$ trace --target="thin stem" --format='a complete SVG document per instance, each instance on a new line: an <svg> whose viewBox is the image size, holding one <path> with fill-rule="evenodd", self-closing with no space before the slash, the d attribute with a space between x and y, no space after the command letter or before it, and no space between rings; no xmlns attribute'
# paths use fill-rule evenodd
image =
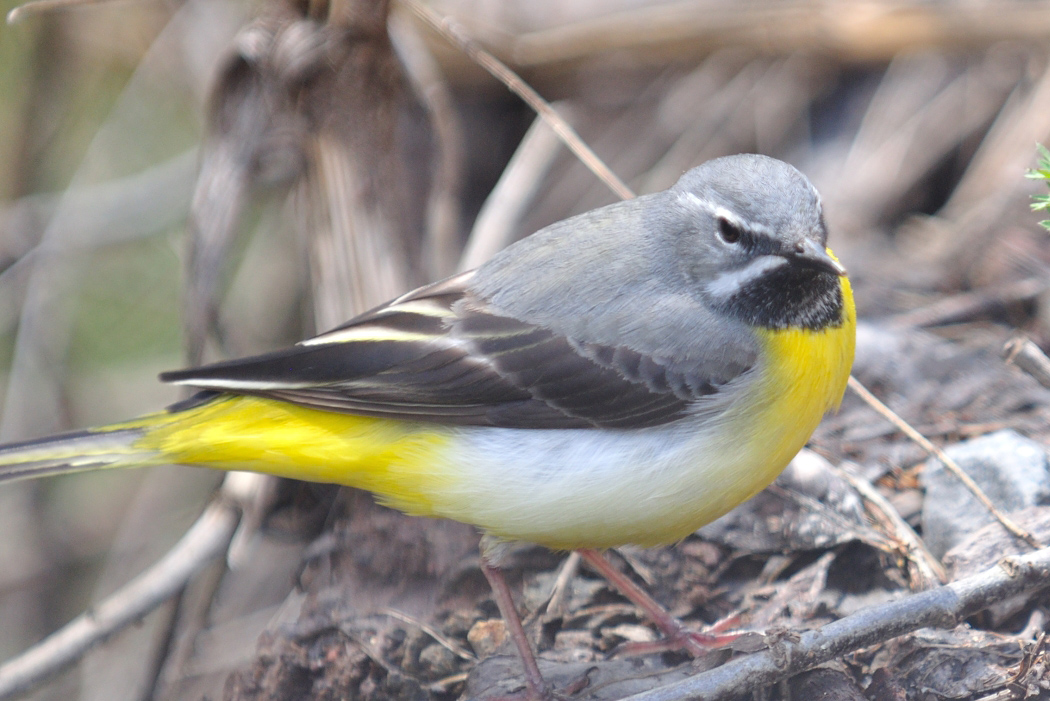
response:
<svg viewBox="0 0 1050 701"><path fill-rule="evenodd" d="M851 375L847 384L859 397L913 441L944 464L946 468L968 488L971 492L1009 532L1032 547L1038 549L1043 547L1035 537L999 510L972 478L953 460L941 449L935 445L877 398Z"/></svg>

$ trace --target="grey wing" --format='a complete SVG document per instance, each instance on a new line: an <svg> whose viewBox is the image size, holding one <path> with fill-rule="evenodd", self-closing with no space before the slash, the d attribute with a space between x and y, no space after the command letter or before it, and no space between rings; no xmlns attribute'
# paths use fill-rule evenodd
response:
<svg viewBox="0 0 1050 701"><path fill-rule="evenodd" d="M162 375L164 381L219 391L277 398L303 406L364 415L463 425L481 425L518 428L645 427L671 422L684 416L693 404L718 392L719 387L701 372L671 371L664 362L623 347L576 342L550 330L497 313L467 290L472 273L465 274L425 287L360 316L342 326L286 350Z"/></svg>

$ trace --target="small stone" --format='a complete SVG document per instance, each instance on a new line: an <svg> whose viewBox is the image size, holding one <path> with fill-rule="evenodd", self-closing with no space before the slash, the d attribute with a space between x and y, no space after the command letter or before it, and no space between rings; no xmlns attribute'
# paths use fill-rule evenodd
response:
<svg viewBox="0 0 1050 701"><path fill-rule="evenodd" d="M485 658L495 653L507 638L507 632L505 624L501 619L491 619L476 622L468 632L467 638L478 658Z"/></svg>
<svg viewBox="0 0 1050 701"><path fill-rule="evenodd" d="M420 665L429 678L440 678L449 676L458 671L458 659L456 655L442 645L434 643L423 649L419 656Z"/></svg>
<svg viewBox="0 0 1050 701"><path fill-rule="evenodd" d="M655 632L645 626L637 624L624 623L613 626L601 628L598 632L600 637L598 647L605 652L615 650L624 644L653 642L659 638Z"/></svg>
<svg viewBox="0 0 1050 701"><path fill-rule="evenodd" d="M893 491L887 495L888 500L902 518L911 525L918 525L922 510L924 496L921 490L913 488L906 488Z"/></svg>
<svg viewBox="0 0 1050 701"><path fill-rule="evenodd" d="M572 630L562 630L555 633L554 650L573 649L582 648L587 649L591 649L596 640L595 636L591 631L574 629Z"/></svg>
<svg viewBox="0 0 1050 701"><path fill-rule="evenodd" d="M544 653L544 659L555 659L566 662L597 662L605 659L605 654L597 648L601 640L589 631L581 630L563 630L556 633L554 637L554 643L552 649Z"/></svg>
<svg viewBox="0 0 1050 701"><path fill-rule="evenodd" d="M632 624L619 624L602 632L607 632L620 638L625 642L638 643L655 642L658 638L657 634L650 628L644 625Z"/></svg>
<svg viewBox="0 0 1050 701"><path fill-rule="evenodd" d="M1003 430L948 447L945 452L977 483L997 508L1007 513L1050 502L1050 478L1047 455L1042 445L1011 430ZM939 460L931 459L925 465L920 478L926 492L922 512L923 539L933 554L939 558L980 528L993 522L994 518L961 481L948 471Z"/></svg>

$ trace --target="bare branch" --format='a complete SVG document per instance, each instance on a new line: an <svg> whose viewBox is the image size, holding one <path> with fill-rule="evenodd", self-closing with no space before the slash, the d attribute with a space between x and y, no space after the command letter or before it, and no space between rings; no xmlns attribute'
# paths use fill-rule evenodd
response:
<svg viewBox="0 0 1050 701"><path fill-rule="evenodd" d="M153 610L184 587L189 579L207 563L225 552L238 521L238 510L227 500L217 500L211 504L178 543L155 565L93 608L82 614L40 643L0 666L0 699L9 699L25 692L65 668L77 662L87 651Z"/></svg>
<svg viewBox="0 0 1050 701"><path fill-rule="evenodd" d="M827 12L826 4L808 1L713 4L681 0L651 4L607 4L613 9L573 22L557 22L516 37L512 52L517 65L534 66L579 62L617 50L632 52L636 60L665 61L669 55L678 58L708 54L714 47L731 46L771 53L812 52L829 53L845 61L880 61L921 48L986 45L1005 40L1043 41L1050 31L1044 5L1029 3L987 3L944 6L891 0L876 0L865 5L863 12Z"/></svg>
<svg viewBox="0 0 1050 701"><path fill-rule="evenodd" d="M770 649L732 660L719 667L678 682L629 697L623 701L677 701L699 698L709 701L738 697L782 680L857 649L875 644L926 627L950 628L969 616L1007 598L1050 586L1050 547L1019 557L1004 558L999 565L979 574L889 603L868 608L815 630L803 633L796 639L786 638L771 642Z"/></svg>
<svg viewBox="0 0 1050 701"><path fill-rule="evenodd" d="M573 551L568 555L559 568L558 573L547 602L547 612L558 615L564 613L570 593L570 583L578 574L581 561L581 557L577 551Z"/></svg>
<svg viewBox="0 0 1050 701"><path fill-rule="evenodd" d="M89 249L146 237L182 221L186 214L199 159L196 148L131 175L98 184L74 186L59 194L33 194L0 207L0 231L3 235L0 259L21 260L30 254L47 255L53 252L54 241L41 244L44 228L51 227L60 208L71 213L56 222L62 231L50 235L50 239L58 238L70 247Z"/></svg>
<svg viewBox="0 0 1050 701"><path fill-rule="evenodd" d="M1006 363L1015 365L1029 374L1045 387L1050 388L1050 360L1037 344L1022 335L1012 338L1004 345L1003 352Z"/></svg>

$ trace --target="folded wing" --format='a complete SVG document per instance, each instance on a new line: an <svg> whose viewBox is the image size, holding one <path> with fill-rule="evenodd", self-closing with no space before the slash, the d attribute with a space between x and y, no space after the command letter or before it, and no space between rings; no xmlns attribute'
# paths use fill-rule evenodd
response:
<svg viewBox="0 0 1050 701"><path fill-rule="evenodd" d="M161 375L165 381L225 392L273 397L309 407L363 415L456 424L525 428L637 428L663 424L681 418L694 403L719 392L701 370L690 373L672 372L658 359L625 348L578 342L543 328L501 315L469 292L470 272L413 292L356 318L346 324L286 350Z"/></svg>

